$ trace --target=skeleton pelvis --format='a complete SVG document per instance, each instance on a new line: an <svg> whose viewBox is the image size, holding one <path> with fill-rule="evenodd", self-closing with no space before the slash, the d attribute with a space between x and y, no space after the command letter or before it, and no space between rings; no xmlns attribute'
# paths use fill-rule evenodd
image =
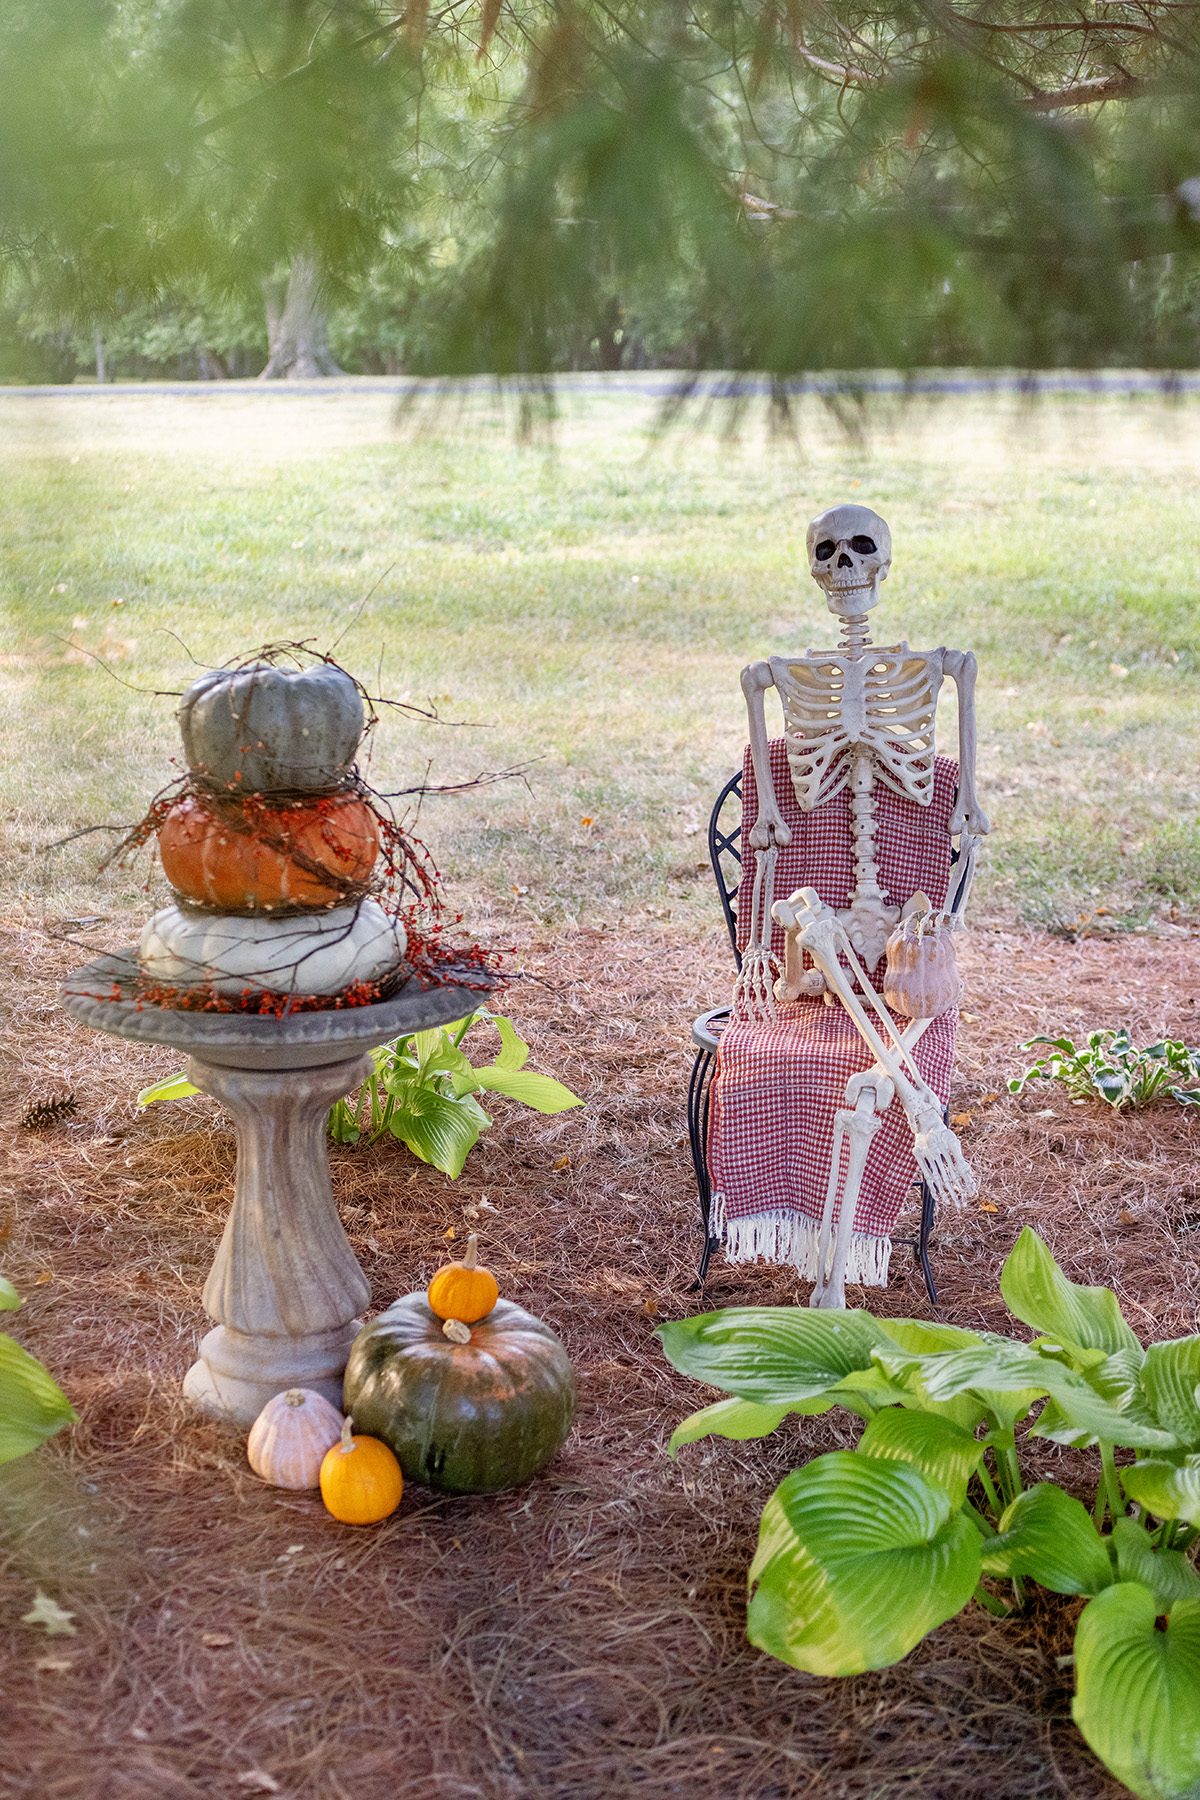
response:
<svg viewBox="0 0 1200 1800"><path fill-rule="evenodd" d="M874 971L887 948L888 940L900 916L900 908L873 897L860 895L855 897L848 907L838 912L837 916L846 931L856 955L868 973Z"/></svg>

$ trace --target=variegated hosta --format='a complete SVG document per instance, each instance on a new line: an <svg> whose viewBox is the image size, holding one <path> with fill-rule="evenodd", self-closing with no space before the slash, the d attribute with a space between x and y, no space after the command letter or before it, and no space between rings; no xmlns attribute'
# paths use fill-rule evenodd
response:
<svg viewBox="0 0 1200 1800"><path fill-rule="evenodd" d="M671 1437L670 1451L713 1435L739 1440L765 1436L787 1418L845 1407L865 1422L856 1450L819 1456L785 1479L766 1506L751 1570L747 1633L758 1648L813 1674L848 1675L893 1664L973 1598L999 1615L1023 1604L1025 1582L1089 1600L1077 1627L1075 1721L1091 1748L1143 1800L1186 1800L1200 1794L1200 1579L1190 1554L1200 1530L1200 1334L1143 1349L1110 1290L1069 1282L1035 1232L1024 1230L1005 1267L1000 1288L1012 1313L1035 1334L1031 1341L914 1320L877 1320L868 1312L742 1307L665 1325L659 1335L675 1368L729 1395L687 1418ZM1078 1486L1096 1490L1092 1509L1054 1483L1023 1484L1015 1428L1037 1409L1027 1434L1098 1455L1079 1467ZM1135 1461L1117 1471L1115 1448L1133 1450ZM1012 1583L1011 1607L994 1589Z"/></svg>

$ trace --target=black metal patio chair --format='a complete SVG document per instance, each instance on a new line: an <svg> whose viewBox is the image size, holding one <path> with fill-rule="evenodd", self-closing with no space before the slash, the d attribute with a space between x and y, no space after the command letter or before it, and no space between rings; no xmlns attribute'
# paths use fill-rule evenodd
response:
<svg viewBox="0 0 1200 1800"><path fill-rule="evenodd" d="M711 1088L720 1038L731 1017L729 1006L709 1010L692 1022L691 1039L697 1050L689 1084L687 1109L688 1135L699 1200L704 1246L694 1290L704 1288L713 1252L720 1246L720 1239L711 1232L712 1198L707 1156ZM741 873L742 777L740 770L720 790L710 816L708 832L709 856L737 970L741 968L741 955L737 942L738 920L736 906ZM918 1237L895 1237L893 1243L913 1248L914 1259L921 1268L932 1305L939 1305L929 1252L930 1239L935 1217L935 1199L926 1182L920 1181L921 1215ZM955 850L951 865L959 859Z"/></svg>

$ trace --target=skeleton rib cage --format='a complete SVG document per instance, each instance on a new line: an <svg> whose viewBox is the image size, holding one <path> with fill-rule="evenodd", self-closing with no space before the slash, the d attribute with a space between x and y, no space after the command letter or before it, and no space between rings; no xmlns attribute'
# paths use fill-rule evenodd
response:
<svg viewBox="0 0 1200 1800"><path fill-rule="evenodd" d="M871 749L875 777L894 792L927 807L932 799L934 772L934 727L938 692L943 678L943 649L913 653L905 641L898 646L854 651L807 652L802 658L771 656L768 665L783 704L788 761L797 801L802 811L810 811L839 793L849 780L853 759L844 753L854 745Z"/></svg>

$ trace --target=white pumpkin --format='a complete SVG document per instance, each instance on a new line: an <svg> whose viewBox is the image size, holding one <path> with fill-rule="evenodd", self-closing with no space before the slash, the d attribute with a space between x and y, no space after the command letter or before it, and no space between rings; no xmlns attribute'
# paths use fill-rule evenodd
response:
<svg viewBox="0 0 1200 1800"><path fill-rule="evenodd" d="M340 1440L344 1422L342 1414L322 1395L312 1390L293 1388L270 1399L251 1428L247 1442L247 1458L256 1475L276 1486L296 1490L318 1487L321 1463L328 1450Z"/></svg>
<svg viewBox="0 0 1200 1800"><path fill-rule="evenodd" d="M403 959L407 941L403 926L369 898L355 905L290 917L215 915L171 905L154 914L143 928L139 945L139 965L148 979L169 987L211 986L219 992L235 996L249 989L300 995L334 995L358 981L377 982L394 971Z"/></svg>
<svg viewBox="0 0 1200 1800"><path fill-rule="evenodd" d="M962 996L962 982L958 971L951 927L946 924L929 925L929 913L913 913L897 925L888 939L884 994L885 1003L896 1013L913 1019L936 1018L958 1006Z"/></svg>

